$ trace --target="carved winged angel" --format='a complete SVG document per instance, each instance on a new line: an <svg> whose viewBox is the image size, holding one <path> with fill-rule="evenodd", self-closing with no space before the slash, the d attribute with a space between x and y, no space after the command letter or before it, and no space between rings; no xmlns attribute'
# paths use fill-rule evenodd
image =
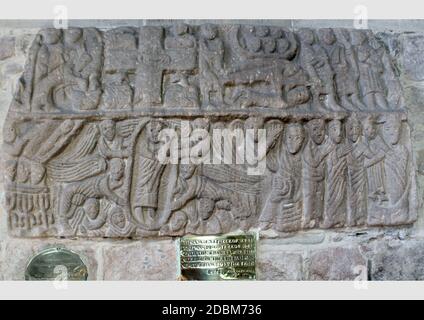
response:
<svg viewBox="0 0 424 320"><path fill-rule="evenodd" d="M129 120L117 122L110 120L105 120L99 123L92 123L85 126L75 140L58 156L47 163L48 175L57 182L71 182L80 181L106 171L106 160L114 157L119 158L126 158L130 155L132 138L147 121Z"/></svg>

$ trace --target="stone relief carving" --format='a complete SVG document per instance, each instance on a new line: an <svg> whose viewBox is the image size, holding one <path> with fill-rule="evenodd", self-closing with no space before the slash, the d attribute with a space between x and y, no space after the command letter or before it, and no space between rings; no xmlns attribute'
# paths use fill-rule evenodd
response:
<svg viewBox="0 0 424 320"><path fill-rule="evenodd" d="M25 70L19 81L4 130L3 146L9 231L13 236L116 237L178 236L186 234L219 234L241 229L275 230L279 235L316 228L378 227L411 224L416 220L417 198L409 129L399 81L384 45L370 31L339 29L304 29L295 31L274 27L238 25L212 25L192 26L179 24L169 27L126 27L103 31L92 28L63 30L47 29L40 31L30 49ZM262 153L252 160L243 162L248 148L260 145L262 131L266 133ZM211 139L218 130L229 133L233 145L222 139ZM177 162L159 160L164 149L166 156L176 155ZM164 139L163 132L174 131L174 137ZM215 163L230 154L231 162ZM250 172L265 163L259 175ZM182 143L187 128L189 135L188 143ZM192 161L205 156L208 161ZM174 149L174 141L181 141Z"/></svg>

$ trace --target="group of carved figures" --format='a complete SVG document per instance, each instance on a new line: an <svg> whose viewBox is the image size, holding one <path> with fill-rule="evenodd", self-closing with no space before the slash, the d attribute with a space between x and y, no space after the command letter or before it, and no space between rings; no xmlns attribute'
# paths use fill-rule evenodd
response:
<svg viewBox="0 0 424 320"><path fill-rule="evenodd" d="M44 29L36 37L29 51L28 61L15 96L14 110L19 111L46 112L60 112L100 110L133 110L160 106L170 108L246 108L250 107L293 108L309 111L351 111L398 110L404 107L398 80L387 49L371 32L363 30L331 29L304 29L294 32L282 28L274 27L237 25L227 26L206 25L192 26L178 24L171 27L146 26L139 29L127 27L101 31L94 28Z"/></svg>
<svg viewBox="0 0 424 320"><path fill-rule="evenodd" d="M412 224L416 219L416 189L408 126L406 122L401 87L387 48L372 32L364 30L330 29L302 29L294 32L278 27L208 24L197 26L178 24L170 27L146 26L139 28L125 27L101 31L94 28L44 29L35 37L5 125L3 147L9 229L16 236L47 236L126 237L195 234L218 234L240 229L270 229L280 233L317 228L388 226ZM253 140L229 144L212 138L216 129L241 131L245 137L253 129ZM191 137L188 144L177 144L177 163L161 161L159 155L171 155L175 141L182 141L185 120L191 132L201 132ZM200 150L216 159L230 154L234 161L221 163L192 161L192 150ZM237 161L252 145L259 148L254 161ZM260 129L266 129L264 153L260 154ZM164 141L162 133L170 128L177 136ZM265 163L259 175L255 170Z"/></svg>
<svg viewBox="0 0 424 320"><path fill-rule="evenodd" d="M393 225L406 224L414 221L416 217L410 195L414 186L411 174L411 162L410 153L401 141L402 129L402 118L396 114L387 114L379 119L368 115L363 120L354 115L343 121L334 118L327 123L322 119L314 119L307 122L305 127L298 123L291 123L286 127L284 146L280 156L278 168L272 178L272 188L260 218L261 228L271 227L279 231L295 231L300 229L348 227L357 226Z"/></svg>
<svg viewBox="0 0 424 320"><path fill-rule="evenodd" d="M158 154L169 141L161 139L162 129L181 129L180 118L145 118L122 120L44 120L37 123L28 120L12 119L5 124L4 143L6 182L6 200L11 234L23 236L57 235L62 236L113 237L196 234L218 234L240 229L247 230L253 228L272 229L278 232L294 232L302 229L400 225L413 223L416 219L415 186L409 142L409 132L402 113L385 113L375 115L359 113L343 118L320 118L293 120L265 119L253 115L246 120L215 120L202 117L189 120L190 130L201 129L205 136L198 136L189 143L190 149L200 144L217 129L253 129L256 134L254 142L258 142L259 129L266 129L266 169L261 175L248 175L248 168L256 163L194 163L189 159L183 159L183 153L180 146L178 164L159 161ZM225 152L223 141L214 141L205 148L209 152ZM232 155L236 155L241 145L230 145Z"/></svg>

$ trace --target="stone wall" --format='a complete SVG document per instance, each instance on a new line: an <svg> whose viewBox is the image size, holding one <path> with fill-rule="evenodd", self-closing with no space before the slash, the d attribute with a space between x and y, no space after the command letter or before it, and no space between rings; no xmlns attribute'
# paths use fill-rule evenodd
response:
<svg viewBox="0 0 424 320"><path fill-rule="evenodd" d="M408 111L408 118L411 129L412 149L416 164L419 198L420 202L417 222L412 227L359 228L342 230L319 230L301 231L294 235L283 238L270 235L258 242L257 274L259 280L352 280L365 273L369 280L424 280L424 211L422 207L422 192L424 184L424 110L420 102L424 100L424 65L421 60L424 52L424 22L416 21L406 24L381 21L370 23L370 27L376 31L383 32L380 36L385 42L399 71ZM64 246L81 254L89 269L89 280L176 280L179 274L176 238L150 238L134 240L95 239L91 240L50 238L46 239L21 239L10 237L7 230L7 216L4 208L0 208L0 280L22 280L27 262L37 251L50 246ZM23 70L30 45L40 27L46 27L49 23L30 23L22 25L15 22L15 27L9 27L2 21L0 32L0 123L4 123L16 84ZM258 21L252 23L283 26L295 29L302 27L350 27L349 22L331 21ZM77 26L93 26L107 29L114 26L125 25L167 24L167 21L109 22L80 22L71 22ZM393 25L396 31L389 31ZM200 21L187 21L192 24Z"/></svg>

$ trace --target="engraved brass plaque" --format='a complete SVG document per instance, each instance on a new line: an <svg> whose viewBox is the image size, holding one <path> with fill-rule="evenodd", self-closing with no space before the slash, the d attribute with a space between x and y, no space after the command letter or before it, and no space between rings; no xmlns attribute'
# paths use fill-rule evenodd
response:
<svg viewBox="0 0 424 320"><path fill-rule="evenodd" d="M244 234L242 235L210 236L188 236L180 239L180 255L181 275L184 280L252 280L256 279L256 236L252 234Z"/></svg>
<svg viewBox="0 0 424 320"><path fill-rule="evenodd" d="M86 266L78 254L65 248L55 248L46 249L40 252L30 260L27 266L25 274L25 280L70 280L83 281L87 280L88 275L88 271Z"/></svg>

